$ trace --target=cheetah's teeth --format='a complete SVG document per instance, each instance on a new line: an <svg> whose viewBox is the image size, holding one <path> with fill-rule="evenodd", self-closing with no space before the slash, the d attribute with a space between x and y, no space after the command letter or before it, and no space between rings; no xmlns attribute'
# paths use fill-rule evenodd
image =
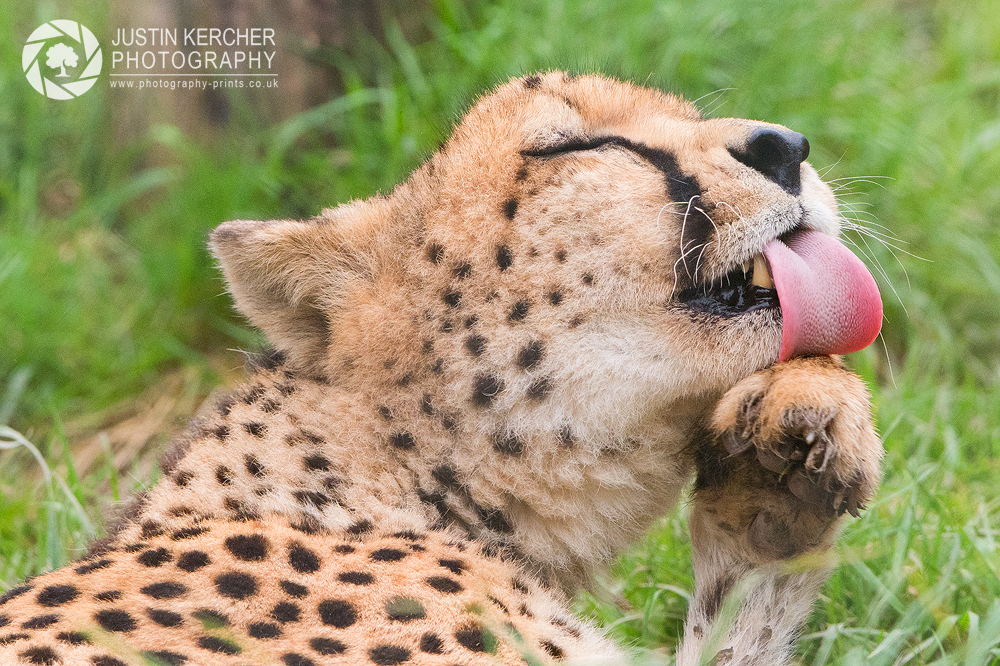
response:
<svg viewBox="0 0 1000 666"><path fill-rule="evenodd" d="M753 271L752 284L767 289L774 289L775 287L767 262L762 254L756 254L753 259Z"/></svg>

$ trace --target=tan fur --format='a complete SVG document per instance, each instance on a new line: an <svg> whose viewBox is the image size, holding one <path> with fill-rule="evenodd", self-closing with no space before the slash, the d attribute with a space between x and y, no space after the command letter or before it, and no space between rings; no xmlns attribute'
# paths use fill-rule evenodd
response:
<svg viewBox="0 0 1000 666"><path fill-rule="evenodd" d="M512 81L477 103L439 152L389 196L339 206L309 221L228 222L211 239L237 305L283 354L265 360L248 384L197 420L164 461L164 479L140 499L91 559L38 578L17 594L0 598L0 659L10 663L143 664L143 651L169 651L177 663L395 664L623 662L627 657L592 628L569 618L565 599L669 508L697 473L692 524L697 582L680 664L711 657L743 664L786 664L791 643L825 576L824 567L789 572L780 562L802 552L823 552L833 542L843 510L856 512L877 484L880 450L863 385L832 358L801 359L772 367L781 341L781 317L773 307L724 317L695 310L679 296L727 274L777 236L799 226L837 234L839 219L829 190L806 162L801 165L801 192L794 193L732 157L760 122L704 118L679 98L594 76L572 77L555 72ZM722 600L736 587L747 594L731 625L719 625ZM323 621L330 601L349 604L354 622L341 627ZM232 571L253 576L253 591L240 599L227 594ZM153 598L142 589L160 581L184 586L172 598ZM227 627L208 627L197 613L206 608L226 614ZM274 609L285 602L299 605L299 619L280 623ZM367 586L341 581L340 573L363 569L373 577ZM444 575L460 582L461 592L442 591L427 581ZM212 563L188 570L184 554L195 550ZM154 620L150 608L181 618L168 628ZM607 135L622 137L618 144L584 146ZM587 149L545 154L567 142ZM306 590L293 599L281 580ZM122 595L100 602L94 595L113 590Z"/></svg>

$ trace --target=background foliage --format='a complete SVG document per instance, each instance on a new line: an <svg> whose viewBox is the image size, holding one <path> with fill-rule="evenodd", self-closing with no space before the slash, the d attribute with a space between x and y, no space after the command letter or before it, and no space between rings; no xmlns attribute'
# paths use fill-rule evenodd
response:
<svg viewBox="0 0 1000 666"><path fill-rule="evenodd" d="M100 431L122 414L141 414L168 393L177 412L193 408L212 386L232 379L241 360L231 349L250 346L258 339L233 312L205 248L206 232L225 219L311 216L325 206L389 189L431 152L475 95L510 76L547 68L602 71L697 98L709 115L744 116L785 124L809 136L812 162L837 185L844 212L867 232L848 235L879 277L887 305L883 340L850 360L871 385L887 453L884 489L865 515L849 527L839 553L840 563L812 617L799 651L807 664L1000 664L1000 503L996 489L1000 452L1000 14L991 0L756 0L643 0L625 3L567 0L532 3L434 0L405 35L392 13L383 16L384 34L362 35L346 47L312 54L328 65L342 94L303 114L269 125L242 99L232 98L235 121L201 136L156 123L122 146L116 99L103 84L75 102L55 103L30 90L19 70L21 44L34 27L51 18L77 18L99 33L110 17L68 0L60 5L22 3L0 14L0 423L0 440L18 448L0 456L0 588L74 557L121 496L156 479L145 451L123 461ZM692 585L683 506L610 572L603 590L578 602L619 635L670 660Z"/></svg>

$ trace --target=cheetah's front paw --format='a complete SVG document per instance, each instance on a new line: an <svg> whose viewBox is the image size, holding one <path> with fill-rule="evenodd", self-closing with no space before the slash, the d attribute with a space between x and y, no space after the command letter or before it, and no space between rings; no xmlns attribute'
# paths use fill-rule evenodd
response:
<svg viewBox="0 0 1000 666"><path fill-rule="evenodd" d="M873 493L880 477L879 465L883 450L872 424L869 394L861 379L843 367L836 357L823 356L795 359L758 372L742 381L724 395L713 414L712 427L720 441L731 456L755 455L761 466L779 475L793 495L830 517L848 512L856 516Z"/></svg>

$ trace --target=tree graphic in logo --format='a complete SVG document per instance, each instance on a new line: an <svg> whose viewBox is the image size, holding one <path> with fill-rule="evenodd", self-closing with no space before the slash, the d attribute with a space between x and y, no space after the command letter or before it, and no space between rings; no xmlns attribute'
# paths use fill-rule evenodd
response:
<svg viewBox="0 0 1000 666"><path fill-rule="evenodd" d="M102 51L98 40L88 28L74 21L58 19L50 21L37 28L29 37L22 52L23 71L30 85L41 94L53 99L72 99L85 93L95 84L102 68ZM78 71L74 73L68 72L67 67Z"/></svg>
<svg viewBox="0 0 1000 666"><path fill-rule="evenodd" d="M75 51L69 46L62 42L59 42L47 50L46 55L46 65L51 68L60 68L60 73L55 75L58 77L69 77L66 71L66 66L75 67L78 65L79 59Z"/></svg>

